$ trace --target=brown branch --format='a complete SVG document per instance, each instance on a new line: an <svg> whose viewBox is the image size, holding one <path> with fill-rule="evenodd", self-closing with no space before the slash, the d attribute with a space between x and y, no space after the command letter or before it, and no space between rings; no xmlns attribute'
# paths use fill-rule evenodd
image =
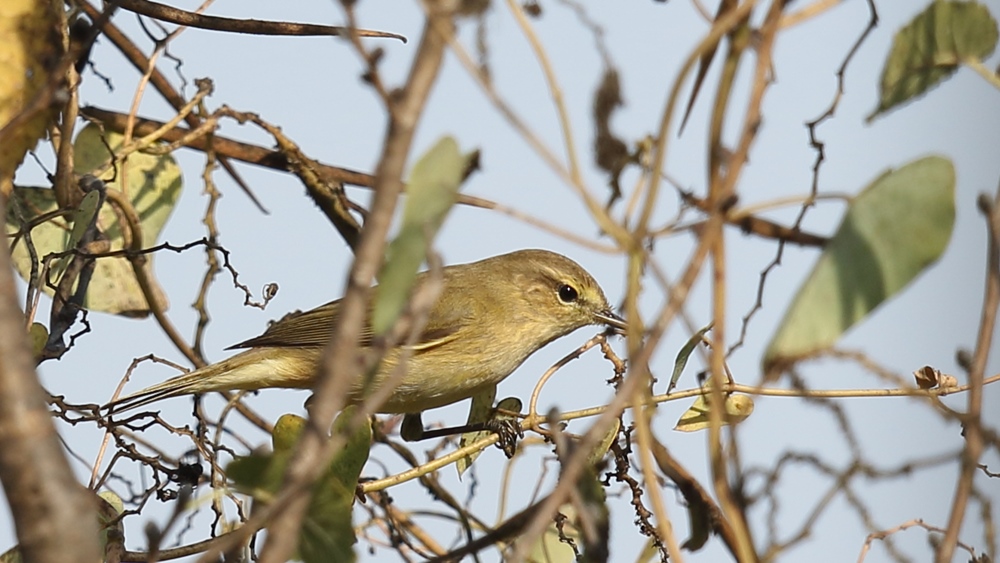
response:
<svg viewBox="0 0 1000 563"><path fill-rule="evenodd" d="M785 2L773 0L759 29L756 63L739 140L733 152L725 151L722 142L722 132L726 111L731 103L730 92L739 66L747 52L751 40L748 22L737 27L730 36L729 51L723 70L712 118L709 153L709 201L713 210L708 221L707 234L715 234L712 255L713 328L710 367L712 386L711 400L715 404L722 404L725 398L720 390L726 379L725 351L727 332L727 259L723 229L727 204L737 196L736 187L759 129L762 100L772 81L772 51ZM709 409L710 421L708 441L712 484L721 510L732 528L736 559L745 563L759 561L741 494L730 485L729 474L740 474L738 458L735 454L735 442L727 454L721 440L722 409Z"/></svg>
<svg viewBox="0 0 1000 563"><path fill-rule="evenodd" d="M739 227L746 233L755 235L766 239L770 239L797 244L801 246L824 247L828 240L826 237L800 230L799 226L787 227L769 220L751 215L737 215L731 205L723 209L724 213L723 220L727 224ZM705 199L696 196L690 192L682 191L681 196L686 203L706 213L712 213L709 202ZM701 226L696 224L692 228L697 229Z"/></svg>
<svg viewBox="0 0 1000 563"><path fill-rule="evenodd" d="M928 543L932 543L934 540L932 534L943 534L947 532L935 526L927 524L921 519L915 519L903 523L895 527L870 533L866 538L860 554L857 560L859 563L863 563L869 551L872 544L875 540L886 540L892 535L913 527L919 527L929 532ZM969 553L969 558L970 562L981 561L987 561L987 559L977 559L975 548L960 542L956 544Z"/></svg>
<svg viewBox="0 0 1000 563"><path fill-rule="evenodd" d="M107 191L108 201L115 207L121 222L128 227L122 229L125 247L132 252L127 256L140 289L150 311L168 338L174 345L188 360L197 365L204 362L193 351L166 315L162 299L156 297L163 294L156 280L150 274L145 255L141 253L143 246L143 241L141 221L133 205L122 192L113 189Z"/></svg>
<svg viewBox="0 0 1000 563"><path fill-rule="evenodd" d="M350 213L351 204L345 193L343 183L325 181L320 173L320 166L318 162L308 157L289 139L279 129L253 115L253 121L273 136L290 169L304 184L308 194L323 212L352 250L356 248L361 226Z"/></svg>
<svg viewBox="0 0 1000 563"><path fill-rule="evenodd" d="M484 535L444 555L430 559L425 563L438 563L462 561L466 556L473 555L486 548L493 547L502 542L506 542L519 536L522 532L532 521L546 502L550 500L551 495L543 498L510 517L491 531Z"/></svg>
<svg viewBox="0 0 1000 563"><path fill-rule="evenodd" d="M39 355L39 362L49 359L61 357L68 349L64 341L65 334L75 323L80 312L84 310L85 297L96 266L96 262L76 253L65 268L54 292L50 311L49 334L45 347ZM103 182L89 175L79 179L80 193L95 191L100 195L85 231L76 244L74 250L80 251L96 247L105 248L109 245L106 238L101 239L97 223L97 219L105 199L107 190Z"/></svg>
<svg viewBox="0 0 1000 563"><path fill-rule="evenodd" d="M328 431L335 415L343 407L348 385L356 376L357 362L344 360L358 357L358 333L365 316L371 284L382 261L386 238L403 184L401 179L419 118L443 62L445 39L440 29L451 29L453 13L441 5L431 2L419 46L405 86L393 104L387 108L390 119L382 154L375 175L375 192L371 212L364 226L331 342L324 355L307 426L289 464L279 499L284 500L283 507L272 521L260 561L264 563L285 562L295 549L302 520L309 503L309 488L323 469L340 439L328 439Z"/></svg>
<svg viewBox="0 0 1000 563"><path fill-rule="evenodd" d="M802 206L791 228L794 232L798 232L809 209L814 205L819 189L819 174L822 164L825 160L825 143L819 140L816 133L820 124L833 117L845 90L844 86L846 71L853 58L878 23L878 16L873 0L868 0L870 18L866 26L849 51L836 73L837 81L837 89L831 104L821 116L806 124L810 141L810 146L816 150L816 157L812 168L813 172L810 196ZM750 322L759 310L763 309L763 298L764 290L769 274L780 265L784 254L785 240L780 238L775 257L760 273L755 303L742 319L739 339L727 350L727 357L743 345Z"/></svg>
<svg viewBox="0 0 1000 563"><path fill-rule="evenodd" d="M287 156L280 151L241 142L218 135L190 137L191 129L176 127L166 131L160 139L171 143L182 141L183 146L202 151L213 150L220 156L281 171L292 171ZM316 168L323 180L331 182L342 182L346 184L368 187L374 186L374 179L372 175L344 168L316 163ZM124 132L128 117L127 114L105 110L90 106L81 108L82 115L100 122L109 130L117 132ZM136 136L145 136L162 127L164 122L136 117L134 131Z"/></svg>
<svg viewBox="0 0 1000 563"><path fill-rule="evenodd" d="M0 476L13 517L22 556L25 561L49 563L68 562L90 563L101 560L98 542L97 505L75 478L67 461L47 407L47 394L41 386L34 371L34 363L24 326L23 314L17 304L17 294L8 252L3 249L0 253ZM4 200L0 195L0 216L5 216Z"/></svg>
<svg viewBox="0 0 1000 563"><path fill-rule="evenodd" d="M623 411L631 404L636 391L642 391L641 386L649 381L648 362L657 348L667 329L685 301L703 266L713 237L711 233L701 239L678 283L673 287L667 304L662 308L658 319L644 339L640 342L641 322L636 310L627 310L630 331L627 336L630 346L628 372L614 397L584 436L580 439L577 449L563 465L559 483L548 498L544 501L530 524L518 540L512 560L525 559L530 549L542 534L560 506L567 498L588 459L589 454L604 437ZM638 275L638 270L633 268L628 275ZM633 298L628 304L635 308L636 302ZM638 284L633 280L629 280L630 287Z"/></svg>
<svg viewBox="0 0 1000 563"><path fill-rule="evenodd" d="M715 45L727 34L738 26L751 10L754 2L744 2L715 21L711 29L685 61L671 90L657 130L655 147L650 161L650 168L653 172L649 177L644 199L637 221L637 234L645 237L659 194L660 172L664 167L668 145L669 129L673 119L684 78L693 68L695 63L699 61L701 56Z"/></svg>
<svg viewBox="0 0 1000 563"><path fill-rule="evenodd" d="M342 181L327 179L330 175L339 176L340 170L325 166L309 158L277 127L266 122L256 114L236 111L224 105L204 120L197 130L191 130L144 119L139 128L134 127L136 120L128 115L98 110L95 114L112 120L110 129L117 131L132 126L130 131L144 137L143 141L162 140L170 143L156 148L158 152L169 152L181 146L196 146L207 154L210 160L219 156L218 145L237 146L237 150L262 155L264 159L276 153L280 160L276 165L295 174L305 185L308 194L324 213L351 248L355 248L360 226L356 219L350 214L350 210L361 208L346 198ZM279 148L277 152L251 145L246 145L213 135L221 117L231 117L241 124L250 121L262 128L274 137ZM373 183L372 176L355 173L361 176L361 180ZM206 185L212 184L210 179L206 179ZM243 159L242 153L236 158ZM204 79L198 83L209 82Z"/></svg>
<svg viewBox="0 0 1000 563"><path fill-rule="evenodd" d="M187 104L185 98L178 93L162 73L155 68L150 68L150 61L128 37L109 21L110 11L101 12L84 0L77 0L77 6L93 21L95 26L108 38L140 73L149 72L149 81L171 106L178 111ZM249 187L242 179L227 158L220 155L219 162L257 207L262 211L266 211ZM270 424L241 402L236 402L236 409L251 422L269 433ZM183 119L194 129L200 127L203 121L199 116L189 112ZM124 114L116 114L122 116L121 127L114 130L123 134L128 126L128 116ZM192 359L195 366L200 367L206 364L199 354ZM151 133L159 127L148 129L145 134ZM231 397L230 393L223 393L228 401ZM133 132L137 134L138 129L132 128Z"/></svg>
<svg viewBox="0 0 1000 563"><path fill-rule="evenodd" d="M137 282L151 312L167 337L184 356L197 367L203 367L207 364L187 343L167 316L162 304L156 298L157 292L162 293L156 280L152 277L150 269L145 266L146 259L142 244L141 222L136 211L127 197L117 190L107 190L109 201L118 208L120 219L128 227L122 230L125 237L125 247L128 251L125 255L133 269ZM239 400L235 407L246 419L266 432L270 430L270 424ZM232 398L232 394L228 392L221 392L228 402Z"/></svg>
<svg viewBox="0 0 1000 563"><path fill-rule="evenodd" d="M168 130L159 139L172 143L178 143L188 148L203 151L214 150L220 158L220 162L229 163L231 159L280 171L293 171L293 166L286 155L280 151L238 141L214 134L210 136L193 136L191 129L176 127ZM586 247L605 252L614 251L609 247L595 244L592 240L552 225L517 209L483 198L459 193L457 203L499 212ZM322 181L329 183L339 183L368 188L374 187L374 176L363 172L313 161L309 164ZM129 115L91 106L81 108L81 114L100 123L108 130L123 134ZM164 122L143 118L136 118L134 130L136 136L145 136L163 127ZM810 235L799 232L800 237Z"/></svg>
<svg viewBox="0 0 1000 563"><path fill-rule="evenodd" d="M984 193L978 198L978 205L986 220L988 235L987 266L984 301L980 324L976 342L976 348L969 366L969 381L968 412L962 415L963 435L967 444L962 454L959 477L945 535L938 547L935 558L936 563L946 563L952 561L954 550L958 542L958 537L973 487L973 482L984 447L982 420L983 386L985 369L995 329L998 309L1000 305L1000 187L992 200Z"/></svg>
<svg viewBox="0 0 1000 563"><path fill-rule="evenodd" d="M52 183L55 197L60 209L74 209L78 206L84 195L79 189L74 177L73 152L73 134L79 111L79 95L80 75L71 66L66 73L68 95L61 109L60 121L58 125L59 135L53 137L53 142L57 143L56 152L56 170Z"/></svg>
<svg viewBox="0 0 1000 563"><path fill-rule="evenodd" d="M221 538L226 537L236 532L230 532L208 539L178 547L156 551L156 560L161 561L167 561L200 553L204 551ZM125 551L122 555L120 561L125 562L146 562L150 560L151 553L144 551Z"/></svg>
<svg viewBox="0 0 1000 563"><path fill-rule="evenodd" d="M476 528L488 531L492 530L491 525L480 519L461 504L446 488L441 485L436 473L422 474L419 478L420 483L432 497L448 506L456 512L456 517L462 524L466 537L470 542L472 530L471 524L475 524ZM378 424L373 424L373 443L381 443L386 445L412 468L418 468L421 464L414 454L404 445L389 438Z"/></svg>
<svg viewBox="0 0 1000 563"><path fill-rule="evenodd" d="M657 465L664 474L676 484L690 511L693 506L704 507L712 530L720 536L734 557L738 557L739 549L738 540L718 505L714 501L709 494L691 474L669 452L658 440L654 439L652 443L652 454ZM693 534L696 523L692 521L691 525Z"/></svg>
<svg viewBox="0 0 1000 563"><path fill-rule="evenodd" d="M258 20L252 19L237 19L205 15L179 9L146 0L119 0L118 5L123 9L163 21L189 27L218 31L271 36L343 36L348 34L348 28L336 26ZM358 29L350 31L364 37L400 39L404 44L408 40L402 35L388 32Z"/></svg>
<svg viewBox="0 0 1000 563"><path fill-rule="evenodd" d="M111 41L134 67L142 74L149 73L149 81L154 87L174 109L179 111L187 103L183 96L176 91L164 75L157 68L150 68L151 62L133 42L112 23L105 17L101 17L101 12L84 0L77 0L77 4L84 13L95 22L95 27L99 27L101 32ZM262 212L267 212L249 187L238 174L228 159L220 157L219 162L241 189ZM186 123L195 130L201 125L201 118L192 112L185 116ZM116 132L124 133L125 125Z"/></svg>

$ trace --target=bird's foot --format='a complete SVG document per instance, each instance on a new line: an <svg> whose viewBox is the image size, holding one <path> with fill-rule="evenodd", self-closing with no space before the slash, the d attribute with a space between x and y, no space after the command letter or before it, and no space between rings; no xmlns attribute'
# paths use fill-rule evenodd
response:
<svg viewBox="0 0 1000 563"><path fill-rule="evenodd" d="M517 419L513 418L501 417L503 418L493 418L483 423L484 429L497 434L498 438L497 447L502 450L508 459L513 457L516 450L517 441L524 436L520 423Z"/></svg>

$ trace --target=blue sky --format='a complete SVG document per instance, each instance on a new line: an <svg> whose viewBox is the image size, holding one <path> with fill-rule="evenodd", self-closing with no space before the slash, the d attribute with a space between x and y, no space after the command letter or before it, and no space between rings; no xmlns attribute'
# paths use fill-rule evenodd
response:
<svg viewBox="0 0 1000 563"><path fill-rule="evenodd" d="M925 3L880 3L878 24L845 73L845 92L834 117L817 130L827 149L818 184L823 193L855 194L886 170L934 153L952 159L957 172L957 219L952 241L941 260L844 338L841 348L864 351L880 364L903 376L927 363L964 380L954 353L973 346L982 305L986 231L974 200L980 192L994 193L1000 177L1000 93L967 68L913 103L867 124L863 118L876 107L879 77L893 34L923 8ZM374 169L385 129L384 111L376 95L358 79L363 66L347 42L326 38L261 38L188 30L170 45L185 78L212 77L216 89L208 104L255 112L281 128L307 155L326 163L367 171ZM210 295L212 321L204 342L207 357L224 359L223 347L256 335L287 311L310 308L340 295L351 254L292 177L267 170L238 166L271 214L262 216L226 175L218 171L220 231L243 282L255 289L275 281L281 290L266 312L242 306L243 297L221 274ZM738 187L741 206L808 194L815 157L804 123L822 115L836 92L835 72L869 20L866 2L841 3L820 17L780 33L775 50L775 82L764 100L762 128ZM463 191L505 204L597 241L599 231L578 198L492 106L454 57L449 55L413 142L416 156L444 135L453 135L464 149L481 149L482 167ZM616 133L630 142L654 133L681 63L708 27L688 1L647 1L587 4L588 17L602 26L607 47L620 74L625 105L611 122ZM151 320L136 321L94 314L93 329L64 360L41 366L46 387L74 402L105 403L132 359L151 353L177 361L182 359ZM960 451L960 430L920 401L907 399L851 399L837 402L858 437L862 459L883 470L926 457ZM573 257L595 275L614 304L624 295L624 258L586 249L499 213L458 206L445 224L436 246L446 263L461 263L520 248L545 247ZM564 3L543 3L544 16L533 23L560 80L588 190L604 200L607 181L593 164L591 102L603 68L591 34ZM757 398L755 414L736 433L745 465L769 467L787 452L813 453L837 469L852 463L851 452L831 410L799 399ZM495 3L486 21L491 75L498 91L554 154L566 161L559 123L539 67L506 5ZM855 490L868 507L875 529L891 528L915 517L943 528L953 492L957 461L897 479L855 479ZM745 344L729 361L738 382L757 383L761 355L791 298L819 255L815 250L790 247L765 288L763 309L752 321ZM537 447L511 467L493 449L476 464L474 510L493 516L504 467L510 467L516 486L509 496L508 514L525 504L539 479L551 487L556 470L547 448ZM756 297L759 272L774 258L775 244L733 230L727 231L729 341ZM814 526L810 539L786 554L786 560L855 560L870 530L840 495ZM385 50L381 72L390 85L402 84L419 36L421 17L417 3L359 4L360 25L404 34L411 42L366 41ZM687 189L704 194L707 121L719 69L716 60L683 136L672 135L665 171ZM543 405L569 410L607 402L609 367L594 352L557 374L542 396ZM196 317L191 307L204 269L202 252L157 256L155 270L171 301L170 316L185 335L192 335ZM161 239L177 244L203 237L202 154L181 150L176 155L185 173L185 191ZM129 107L139 77L103 39L90 57L115 85L114 92L86 73L81 102L122 111ZM830 485L831 480L799 466L787 471L777 489L779 538L787 538ZM234 17L342 24L339 4L322 2L277 3L219 0L208 12ZM707 484L707 436L671 431L686 402L662 405L652 423L655 434ZM536 354L500 387L500 396L528 397L537 378L548 366L591 335L582 330ZM812 388L867 388L888 386L852 363L826 360L806 365L800 373ZM632 560L641 545L627 501L611 487L614 560ZM684 233L656 242L653 258L673 277L686 266L694 237ZM247 400L268 417L302 410L303 392L272 390ZM664 386L675 354L690 333L678 324L670 329L651 366ZM804 228L824 235L834 232L845 206L832 199L808 214ZM102 435L94 428L60 428L69 448L92 461ZM711 319L710 284L703 274L684 311L699 328ZM915 560L927 560L926 533L912 529L896 536L897 545ZM410 483L391 490L397 504L410 510L426 507L430 500L419 486ZM274 143L257 128L226 123L220 134L268 146ZM144 517L129 519L128 546L141 549L143 518L164 521L167 511L150 510ZM642 299L644 318L654 318L665 297L656 284L648 280ZM141 388L172 374L162 366L143 365L129 387ZM139 114L163 120L172 114L152 90L141 103ZM666 223L677 213L677 198L666 188L653 222ZM400 468L384 449L375 448L367 475ZM183 543L200 540L211 516L205 501ZM188 425L189 401L163 403L164 417ZM681 538L686 537L684 509L668 489L669 512ZM424 420L463 421L465 404L430 412ZM982 531L971 511L961 539L983 549ZM750 515L757 542L765 538L768 508L760 504ZM1000 423L996 385L986 392L986 416L993 429ZM446 467L441 480L462 498L469 486ZM688 558L711 562L724 555L718 540ZM745 100L752 64L748 59L738 78L736 100ZM14 542L10 516L0 512L0 546ZM21 184L40 184L42 172L28 163L17 177ZM726 139L733 141L745 101L734 103ZM789 225L799 209L793 206L767 213L767 217ZM472 50L476 24L468 20L459 25L462 42ZM457 538L432 519L425 524L447 545ZM133 15L122 12L114 21L139 38ZM888 560L888 554L876 543L867 561ZM164 448L178 456L185 445L164 438ZM997 501L995 484L979 478L983 491ZM693 387L696 367L690 366L680 387ZM160 69L176 80L172 61L160 59ZM983 459L994 472L1000 464L995 450ZM244 429L252 444L265 443L267 436ZM949 406L963 408L966 395L947 397ZM1000 359L990 358L987 375L1000 372ZM638 178L631 172L622 183L630 191ZM369 194L351 189L351 195L364 203ZM83 481L90 470L74 461ZM586 420L569 430L585 432Z"/></svg>

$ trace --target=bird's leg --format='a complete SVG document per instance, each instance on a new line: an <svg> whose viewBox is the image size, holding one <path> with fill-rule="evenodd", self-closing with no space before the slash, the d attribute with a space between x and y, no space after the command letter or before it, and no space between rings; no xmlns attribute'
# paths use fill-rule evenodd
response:
<svg viewBox="0 0 1000 563"><path fill-rule="evenodd" d="M482 422L429 430L424 428L420 413L405 414L400 429L400 434L403 439L410 442L449 436L471 432L486 431L496 433L499 439L497 445L505 454L509 458L513 457L518 439L524 436L518 419L495 412L489 420Z"/></svg>
<svg viewBox="0 0 1000 563"><path fill-rule="evenodd" d="M422 413L409 413L405 414L400 427L400 434L404 441L410 442L419 441L430 438L427 431L424 429L421 416Z"/></svg>

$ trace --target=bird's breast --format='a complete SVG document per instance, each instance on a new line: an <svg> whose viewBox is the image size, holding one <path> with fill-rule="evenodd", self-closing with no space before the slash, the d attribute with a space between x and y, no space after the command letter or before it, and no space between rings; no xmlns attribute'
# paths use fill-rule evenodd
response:
<svg viewBox="0 0 1000 563"><path fill-rule="evenodd" d="M511 374L534 350L523 350L501 346L496 342L479 341L464 344L465 348L459 353L447 347L416 352L407 361L406 372L379 411L386 413L412 413L443 406L466 399L484 389L497 384ZM392 368L396 365L395 358L390 358L378 372L372 387L394 383L390 380ZM363 385L360 381L354 388L355 395L359 394Z"/></svg>

